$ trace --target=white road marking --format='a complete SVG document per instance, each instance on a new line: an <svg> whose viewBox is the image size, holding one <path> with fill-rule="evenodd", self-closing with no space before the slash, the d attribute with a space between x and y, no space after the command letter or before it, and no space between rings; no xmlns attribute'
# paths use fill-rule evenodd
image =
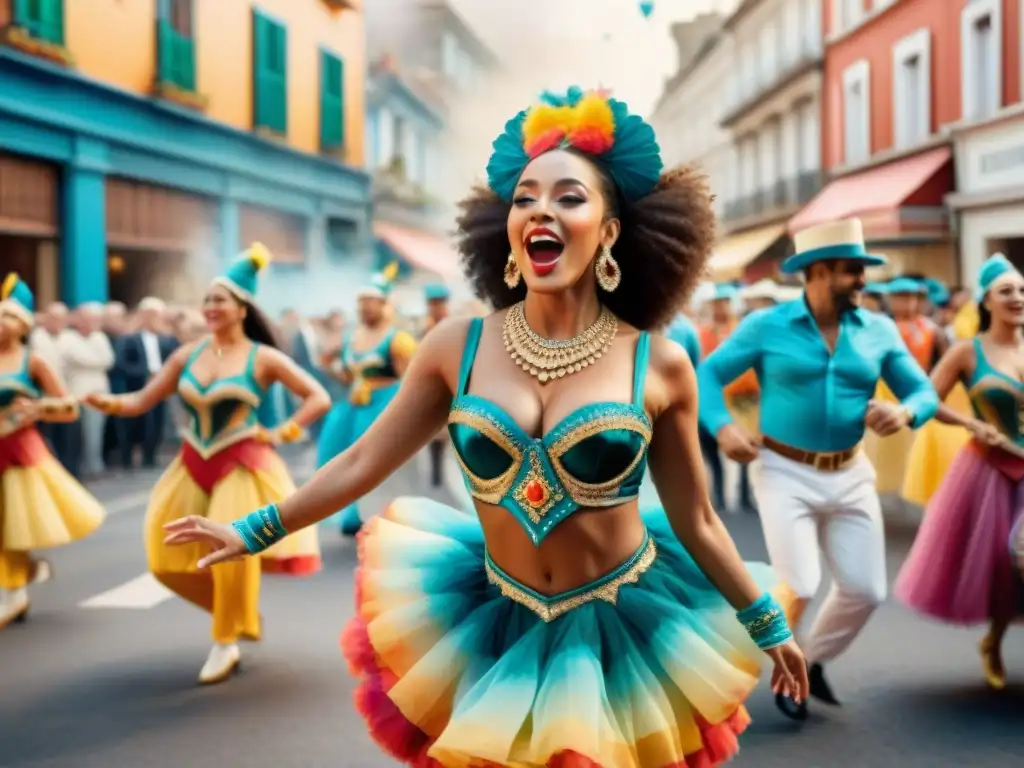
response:
<svg viewBox="0 0 1024 768"><path fill-rule="evenodd" d="M123 496L119 496L103 504L108 516L112 516L117 514L142 508L148 503L151 491L147 490Z"/></svg>
<svg viewBox="0 0 1024 768"><path fill-rule="evenodd" d="M142 610L151 609L173 597L173 593L161 584L150 573L145 573L121 585L79 603L79 607L92 609L99 608L129 609Z"/></svg>

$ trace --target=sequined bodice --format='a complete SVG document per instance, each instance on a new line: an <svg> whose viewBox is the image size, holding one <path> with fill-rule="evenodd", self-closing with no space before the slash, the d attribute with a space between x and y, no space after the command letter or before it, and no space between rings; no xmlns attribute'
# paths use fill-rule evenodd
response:
<svg viewBox="0 0 1024 768"><path fill-rule="evenodd" d="M984 353L980 338L974 337L976 363L974 373L969 383L969 393L972 405L977 417L994 426L1019 446L1024 447L1024 425L1022 421L1024 401L1024 383L998 370L989 363Z"/></svg>
<svg viewBox="0 0 1024 768"><path fill-rule="evenodd" d="M482 328L482 319L472 320L462 361L458 391L449 415L448 426L455 453L473 496L483 502L502 506L514 515L537 546L556 525L582 507L610 507L637 498L646 466L648 448L652 435L652 424L643 407L644 386L649 350L649 335L641 333L636 352L632 403L598 402L576 409L540 438L532 437L495 403L466 391Z"/></svg>
<svg viewBox="0 0 1024 768"><path fill-rule="evenodd" d="M341 361L345 369L357 377L365 379L374 378L397 378L397 373L391 358L390 347L396 331L392 328L377 345L364 352L358 352L353 349L351 335L344 340L341 355Z"/></svg>
<svg viewBox="0 0 1024 768"><path fill-rule="evenodd" d="M30 376L29 367L30 352L26 348L21 365L16 370L0 373L0 409L5 408L11 404L16 397L26 397L34 399L39 398L41 394L37 386Z"/></svg>
<svg viewBox="0 0 1024 768"><path fill-rule="evenodd" d="M190 420L183 437L205 458L255 434L258 428L257 411L265 394L255 377L255 362L259 344L253 344L244 370L237 375L217 378L205 385L192 374L192 365L209 342L204 340L189 358L179 380L178 391Z"/></svg>

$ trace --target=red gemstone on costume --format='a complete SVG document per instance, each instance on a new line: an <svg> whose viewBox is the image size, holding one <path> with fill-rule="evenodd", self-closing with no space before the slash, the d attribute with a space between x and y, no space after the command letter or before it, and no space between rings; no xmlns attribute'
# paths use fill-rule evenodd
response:
<svg viewBox="0 0 1024 768"><path fill-rule="evenodd" d="M547 492L542 483L536 480L531 480L527 485L525 489L525 498L532 506L536 507L543 504L547 496Z"/></svg>

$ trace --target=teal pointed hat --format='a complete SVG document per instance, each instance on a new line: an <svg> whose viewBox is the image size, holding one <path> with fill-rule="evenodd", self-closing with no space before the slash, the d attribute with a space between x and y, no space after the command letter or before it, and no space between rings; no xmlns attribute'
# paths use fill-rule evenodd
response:
<svg viewBox="0 0 1024 768"><path fill-rule="evenodd" d="M215 278L213 282L226 288L239 298L245 301L252 301L257 291L259 273L271 262L272 256L270 252L262 243L255 242L247 250L235 258L223 274Z"/></svg>
<svg viewBox="0 0 1024 768"><path fill-rule="evenodd" d="M977 300L981 301L996 280L1008 273L1018 273L1016 267L1001 253L996 253L987 259L983 264L979 272L978 281Z"/></svg>
<svg viewBox="0 0 1024 768"><path fill-rule="evenodd" d="M357 294L357 298L373 298L386 299L389 295L391 291L392 285L399 272L398 263L392 262L380 272L373 275L366 284L364 284Z"/></svg>
<svg viewBox="0 0 1024 768"><path fill-rule="evenodd" d="M34 295L29 287L15 272L8 274L0 289L0 307L15 314L30 326L34 324L35 305Z"/></svg>
<svg viewBox="0 0 1024 768"><path fill-rule="evenodd" d="M450 291L446 285L438 283L432 284L426 286L424 292L425 300L429 302L432 301L444 301L449 299L451 295Z"/></svg>

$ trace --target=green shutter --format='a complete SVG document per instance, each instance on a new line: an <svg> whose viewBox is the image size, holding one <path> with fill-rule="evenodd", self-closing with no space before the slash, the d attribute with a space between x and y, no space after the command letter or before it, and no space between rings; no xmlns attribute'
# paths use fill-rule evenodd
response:
<svg viewBox="0 0 1024 768"><path fill-rule="evenodd" d="M344 146L344 64L341 59L325 51L321 51L321 98L320 102L321 112L321 148L325 150L334 150Z"/></svg>
<svg viewBox="0 0 1024 768"><path fill-rule="evenodd" d="M13 19L15 24L24 28L35 38L63 46L64 39L63 20L63 0L15 0L13 7Z"/></svg>
<svg viewBox="0 0 1024 768"><path fill-rule="evenodd" d="M285 26L276 23L254 10L253 43L253 77L254 127L264 127L282 134L287 133L287 36Z"/></svg>
<svg viewBox="0 0 1024 768"><path fill-rule="evenodd" d="M161 19L158 23L158 57L160 81L176 86L182 90L195 92L194 44L191 38L182 35L175 30L168 19Z"/></svg>

